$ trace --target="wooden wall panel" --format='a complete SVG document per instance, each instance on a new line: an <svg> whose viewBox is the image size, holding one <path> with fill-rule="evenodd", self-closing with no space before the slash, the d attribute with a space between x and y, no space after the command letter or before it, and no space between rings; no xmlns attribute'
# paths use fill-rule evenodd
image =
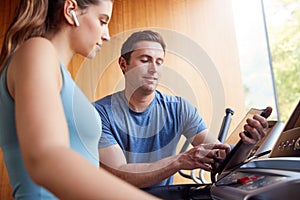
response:
<svg viewBox="0 0 300 200"><path fill-rule="evenodd" d="M0 12L0 23L1 27L0 32L0 45L2 48L2 45L4 34L9 24L12 19L15 9L19 1L20 0L10 0L12 1L7 0L3 0L1 1Z"/></svg>
<svg viewBox="0 0 300 200"><path fill-rule="evenodd" d="M1 148L0 150L0 199L7 200L12 200L12 188L10 184L8 175L7 170L4 163L4 160Z"/></svg>
<svg viewBox="0 0 300 200"><path fill-rule="evenodd" d="M158 29L163 29L173 31L175 35L182 34L190 41L195 42L208 56L217 71L216 75L220 76L222 87L224 87L224 94L220 94L220 99L224 98L224 107L230 107L236 112L232 121L233 128L245 113L243 91L235 36L233 16L230 0L219 1L217 0L166 0L162 1L158 0L115 0L113 15L110 25L112 40L110 43L104 46L96 61L88 62L90 67L89 71L92 76L101 68L113 67L118 68L116 61L119 51L121 43L128 36L128 32L134 30L142 30L147 28ZM99 77L95 77L96 81L102 82L95 88L86 89L95 94L89 98L93 100L109 93L107 89L110 87L112 80L119 81L119 75L106 73L104 78L102 71ZM224 114L224 110L213 111L211 106L207 106L211 108L201 111L209 124L214 123L213 128L215 133L218 128ZM172 41L172 35L164 39L170 41L166 46L171 46L181 41ZM203 101L203 99L211 99L216 97L209 94L205 94L197 101ZM218 120L212 121L211 112L220 112ZM90 87L89 80L81 80L82 87ZM112 58L110 63L101 61L107 57L111 57L112 53L117 56ZM205 101L199 104L198 106L205 105ZM104 82L101 78L109 80L109 82ZM196 84L199 79L192 81ZM194 53L191 47L190 54ZM173 66L175 70L177 66ZM85 66L82 68L89 68ZM111 88L110 92L113 92Z"/></svg>
<svg viewBox="0 0 300 200"><path fill-rule="evenodd" d="M231 5L231 0L226 0L222 1L216 0L166 0L162 1L158 0L115 0L113 15L110 25L110 30L112 38L112 42L104 46L98 57L98 61L86 62L95 64L94 68L100 68L113 67L118 68L115 57L103 67L101 59L106 59L107 56L112 57L111 54L119 54L121 42L115 42L115 40L125 40L129 31L136 30L141 30L149 28L164 29L175 32L174 34L182 34L191 41L195 42L207 55L213 64L217 71L216 75L220 76L222 86L224 89L225 107L230 107L236 112L232 121L233 128L245 113L243 91L235 36L233 16ZM91 100L101 97L105 94L109 85L98 77L103 84L96 88L88 89L87 90L93 91L94 95ZM77 66L70 71L75 79L78 75L78 68L88 68L80 63L76 63ZM105 74L108 81L116 80L116 74ZM203 109L203 114L208 113L207 120L210 125L212 118L208 115L213 111ZM224 110L214 111L220 113L219 120L220 122L224 114ZM169 46L181 41L172 41L172 38L164 38L170 40L172 44L166 44ZM209 95L201 99L209 99L213 97ZM81 79L81 84L84 90L85 85ZM88 70L93 74L93 69ZM190 49L192 55L194 49ZM87 85L91 84L87 79ZM218 124L215 127L219 126L218 122L213 122ZM115 65L111 64L115 61Z"/></svg>

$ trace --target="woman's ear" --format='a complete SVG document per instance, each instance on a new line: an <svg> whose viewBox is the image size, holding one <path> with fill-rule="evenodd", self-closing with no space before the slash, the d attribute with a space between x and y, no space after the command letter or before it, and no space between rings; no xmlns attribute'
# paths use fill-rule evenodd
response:
<svg viewBox="0 0 300 200"><path fill-rule="evenodd" d="M66 0L64 4L64 16L67 22L68 23L72 25L74 25L79 26L79 22L76 14L76 10L78 10L78 6L76 0Z"/></svg>
<svg viewBox="0 0 300 200"><path fill-rule="evenodd" d="M121 58L120 56L118 62L123 74L125 74L127 66L127 64L125 63L127 63L124 57L121 56Z"/></svg>

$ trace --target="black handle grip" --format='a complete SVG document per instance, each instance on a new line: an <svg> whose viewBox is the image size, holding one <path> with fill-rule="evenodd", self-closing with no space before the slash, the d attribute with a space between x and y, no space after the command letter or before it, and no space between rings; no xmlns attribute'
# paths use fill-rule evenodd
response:
<svg viewBox="0 0 300 200"><path fill-rule="evenodd" d="M218 136L218 140L222 143L224 143L226 139L228 132L231 121L231 117L234 113L234 111L232 109L228 108L225 110L226 114L223 119L222 125Z"/></svg>

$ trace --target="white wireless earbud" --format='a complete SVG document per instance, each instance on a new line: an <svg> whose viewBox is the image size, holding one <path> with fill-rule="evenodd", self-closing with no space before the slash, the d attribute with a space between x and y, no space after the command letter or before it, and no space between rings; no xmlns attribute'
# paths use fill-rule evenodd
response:
<svg viewBox="0 0 300 200"><path fill-rule="evenodd" d="M79 26L79 22L77 18L76 14L74 10L71 10L70 13L72 16L74 20L76 26Z"/></svg>

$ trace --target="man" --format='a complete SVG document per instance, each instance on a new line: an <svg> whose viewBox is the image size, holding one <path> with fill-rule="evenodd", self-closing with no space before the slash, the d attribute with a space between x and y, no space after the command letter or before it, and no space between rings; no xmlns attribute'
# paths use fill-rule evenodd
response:
<svg viewBox="0 0 300 200"><path fill-rule="evenodd" d="M158 33L148 30L133 33L124 43L121 50L121 55L119 59L119 65L125 77L125 89L103 98L94 103L101 117L103 130L99 145L99 152L101 160L101 166L117 176L140 188L162 185L168 185L173 183L173 175L180 170L189 170L197 168L201 168L208 171L212 170L230 149L229 145L220 143L217 139L210 137L209 132L202 118L198 113L195 107L181 97L177 97L164 94L156 90L161 73L161 69L164 59L166 46L162 38ZM266 119L256 115L254 119L250 119L244 129L251 134L251 138L242 133L240 135L243 142L250 145L254 144L266 134L266 128L268 125ZM184 135L191 143L195 147L176 156L176 147L181 135Z"/></svg>

